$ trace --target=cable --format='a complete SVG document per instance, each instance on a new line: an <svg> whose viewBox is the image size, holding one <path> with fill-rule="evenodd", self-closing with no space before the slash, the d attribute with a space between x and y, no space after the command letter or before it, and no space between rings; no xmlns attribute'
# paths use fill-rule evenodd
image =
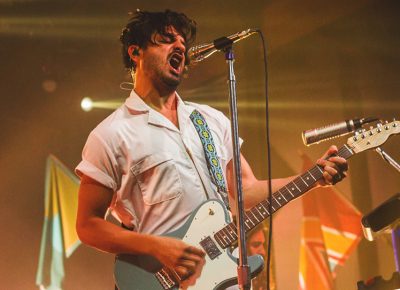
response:
<svg viewBox="0 0 400 290"><path fill-rule="evenodd" d="M121 82L120 85L120 89L130 91L133 89L133 84L134 86L133 82Z"/></svg>
<svg viewBox="0 0 400 290"><path fill-rule="evenodd" d="M268 209L270 213L269 220L268 249L267 247L267 261L266 265L267 269L267 290L270 290L270 272L271 256L272 234L273 230L272 215L272 182L272 178L270 141L269 116L269 109L268 86L268 76L267 49L267 45L265 44L265 40L261 30L257 29L256 30L262 41L263 51L264 74L265 78L264 77L265 87L265 104L266 112L265 116L266 122L266 134L267 156L268 162L267 160L268 176L268 188L269 196L268 194L269 209Z"/></svg>

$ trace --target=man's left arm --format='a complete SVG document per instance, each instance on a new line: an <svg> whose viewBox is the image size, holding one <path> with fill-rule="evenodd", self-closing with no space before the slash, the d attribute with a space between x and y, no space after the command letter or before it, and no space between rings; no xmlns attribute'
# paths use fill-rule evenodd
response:
<svg viewBox="0 0 400 290"><path fill-rule="evenodd" d="M258 180L255 176L250 166L242 154L241 156L242 185L244 196L244 203L245 209L249 209L268 197L268 180ZM316 186L323 186L335 184L346 176L346 172L348 168L347 161L343 158L336 156L337 152L336 146L331 146L328 150L317 162L318 165L322 167L324 171L323 175L323 179L316 183ZM236 194L234 189L235 187L233 159L228 163L227 170L227 181L231 199L230 199L232 203L235 199ZM271 183L273 192L276 191L297 177L298 176L285 177L287 178L272 179ZM232 209L236 209L234 205L230 204Z"/></svg>

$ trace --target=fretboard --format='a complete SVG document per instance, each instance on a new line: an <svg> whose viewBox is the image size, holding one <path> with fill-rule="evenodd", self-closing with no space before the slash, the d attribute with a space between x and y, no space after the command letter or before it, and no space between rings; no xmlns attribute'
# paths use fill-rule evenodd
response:
<svg viewBox="0 0 400 290"><path fill-rule="evenodd" d="M253 229L259 224L278 210L289 202L299 197L312 188L317 181L323 177L323 169L318 165L315 166L272 194L272 201L271 206L268 199L264 200L246 212L244 216L244 223L246 234ZM214 238L222 248L227 248L235 244L238 239L236 225L232 222L214 234ZM346 145L345 145L339 149L337 155L346 159L350 158L355 153Z"/></svg>

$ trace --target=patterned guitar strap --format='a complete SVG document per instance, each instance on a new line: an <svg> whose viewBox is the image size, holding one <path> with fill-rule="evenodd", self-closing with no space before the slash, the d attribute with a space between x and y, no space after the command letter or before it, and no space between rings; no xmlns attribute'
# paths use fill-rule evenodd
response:
<svg viewBox="0 0 400 290"><path fill-rule="evenodd" d="M223 173L217 153L215 147L212 135L210 130L203 115L199 111L195 110L191 113L190 117L199 136L203 147L207 162L207 166L211 177L213 182L216 186L217 190L227 209L230 210L228 198L228 193Z"/></svg>

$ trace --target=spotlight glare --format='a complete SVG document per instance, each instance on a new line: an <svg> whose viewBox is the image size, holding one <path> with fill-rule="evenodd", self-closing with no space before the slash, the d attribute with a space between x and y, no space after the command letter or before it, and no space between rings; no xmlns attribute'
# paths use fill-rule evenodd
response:
<svg viewBox="0 0 400 290"><path fill-rule="evenodd" d="M86 111L87 112L91 110L92 110L93 106L93 101L88 97L84 97L81 102L81 106L82 110Z"/></svg>

